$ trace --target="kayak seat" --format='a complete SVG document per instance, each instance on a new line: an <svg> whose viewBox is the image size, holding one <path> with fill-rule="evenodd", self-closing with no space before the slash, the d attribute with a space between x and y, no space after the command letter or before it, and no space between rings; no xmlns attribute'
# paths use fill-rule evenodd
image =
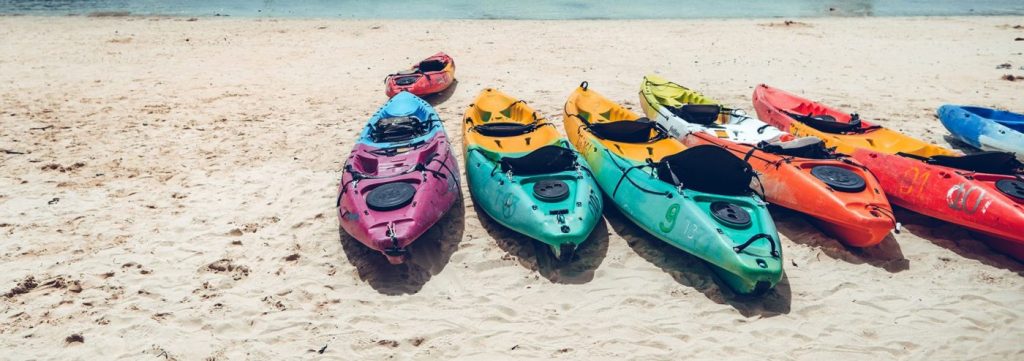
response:
<svg viewBox="0 0 1024 361"><path fill-rule="evenodd" d="M996 122L1013 130L1024 133L1024 121L1019 122L1013 121L1001 121L997 120Z"/></svg>
<svg viewBox="0 0 1024 361"><path fill-rule="evenodd" d="M992 120L995 122L1011 128L1019 128L1024 125L1024 119L1020 120L1011 120L997 119Z"/></svg>
<svg viewBox="0 0 1024 361"><path fill-rule="evenodd" d="M1007 111L1003 111L994 109L977 107L963 107L963 109L976 115L982 118L988 119L994 122L1019 132L1024 132L1024 114L1015 113Z"/></svg>
<svg viewBox="0 0 1024 361"><path fill-rule="evenodd" d="M522 135L531 132L537 128L537 123L531 123L527 124L508 122L497 122L493 123L481 124L473 127L472 130L482 135L492 137L509 137Z"/></svg>
<svg viewBox="0 0 1024 361"><path fill-rule="evenodd" d="M786 112L788 115L798 121L820 131L828 133L839 134L855 131L861 128L861 122L859 117L855 113L848 122L839 122L835 117L826 114L818 115L814 115L811 113L804 115Z"/></svg>
<svg viewBox="0 0 1024 361"><path fill-rule="evenodd" d="M1024 119L1019 120L1013 119L1014 120L1004 119L995 119L994 121L1001 124L1007 125L1019 125L1024 124Z"/></svg>
<svg viewBox="0 0 1024 361"><path fill-rule="evenodd" d="M574 170L576 166L576 160L574 152L567 148L555 145L547 145L520 157L506 157L501 159L500 164L502 172L510 172L516 175L528 176L530 175L547 174L560 172Z"/></svg>
<svg viewBox="0 0 1024 361"><path fill-rule="evenodd" d="M441 71L445 69L446 65L443 61L437 60L425 60L419 64L418 68L420 72L430 72Z"/></svg>
<svg viewBox="0 0 1024 361"><path fill-rule="evenodd" d="M983 118L990 119L1000 123L1024 123L1024 114L1020 114L996 109L971 106L963 106L962 109L968 112Z"/></svg>
<svg viewBox="0 0 1024 361"><path fill-rule="evenodd" d="M420 76L421 75L414 75L410 76L404 76L396 77L394 81L395 81L395 84L401 86L405 86L413 84L419 80Z"/></svg>
<svg viewBox="0 0 1024 361"><path fill-rule="evenodd" d="M646 118L641 118L631 121L621 121L594 123L588 125L589 130L597 137L606 140L625 143L647 143L661 138L662 133L655 123Z"/></svg>
<svg viewBox="0 0 1024 361"><path fill-rule="evenodd" d="M376 142L380 143L403 142L423 135L429 130L426 122L421 121L420 119L414 116L402 116L398 117L392 117L381 119L371 128L370 136Z"/></svg>
<svg viewBox="0 0 1024 361"><path fill-rule="evenodd" d="M667 156L655 165L659 179L674 185L707 193L727 195L742 195L750 193L750 185L753 174L751 166L725 149L714 145L699 145L675 154Z"/></svg>
<svg viewBox="0 0 1024 361"><path fill-rule="evenodd" d="M927 159L926 162L937 165L976 172L985 173L1011 175L1017 174L1024 166L1020 161L1017 161L1013 153L993 151L987 151L961 156L947 156L937 155Z"/></svg>
<svg viewBox="0 0 1024 361"><path fill-rule="evenodd" d="M756 147L765 152L779 155L796 157L814 159L831 159L835 158L834 154L827 148L822 140L816 137L804 137L788 141L760 142Z"/></svg>
<svg viewBox="0 0 1024 361"><path fill-rule="evenodd" d="M679 107L667 107L671 112L690 123L696 124L707 125L714 124L717 120L722 110L721 106L716 104L685 104Z"/></svg>

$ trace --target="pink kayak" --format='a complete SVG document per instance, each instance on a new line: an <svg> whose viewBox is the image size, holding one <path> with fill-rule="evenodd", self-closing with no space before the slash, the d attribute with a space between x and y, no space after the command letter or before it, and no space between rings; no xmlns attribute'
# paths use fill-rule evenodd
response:
<svg viewBox="0 0 1024 361"><path fill-rule="evenodd" d="M370 121L346 162L339 188L338 207L340 224L345 231L368 247L383 253L392 264L402 264L408 255L407 247L438 221L449 210L460 195L459 172L440 119L429 105L411 94L403 92L387 103Z"/></svg>

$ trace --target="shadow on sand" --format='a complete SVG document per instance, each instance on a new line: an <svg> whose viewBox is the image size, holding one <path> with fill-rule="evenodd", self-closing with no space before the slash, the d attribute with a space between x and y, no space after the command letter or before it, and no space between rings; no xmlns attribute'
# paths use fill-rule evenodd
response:
<svg viewBox="0 0 1024 361"><path fill-rule="evenodd" d="M459 83L456 78L449 87L442 91L438 93L433 94L424 96L423 99L427 101L430 105L435 107L440 104L446 101L453 95L457 88Z"/></svg>
<svg viewBox="0 0 1024 361"><path fill-rule="evenodd" d="M669 274L679 284L692 288L702 293L709 299L719 304L729 304L745 317L770 317L789 313L791 309L791 292L788 278L784 273L782 280L768 293L758 296L737 295L716 276L710 265L699 258L676 248L656 238L634 224L615 207L605 207L605 217L616 233L626 240L627 244L640 256Z"/></svg>
<svg viewBox="0 0 1024 361"><path fill-rule="evenodd" d="M810 222L807 216L795 211L776 206L770 206L770 210L779 232L790 240L796 243L818 248L829 257L855 264L868 264L893 273L909 270L910 261L903 255L901 247L891 233L879 245L864 248L848 247L837 240L828 236Z"/></svg>
<svg viewBox="0 0 1024 361"><path fill-rule="evenodd" d="M499 247L516 259L522 266L539 274L553 283L568 284L582 284L591 281L597 268L606 256L608 248L608 229L603 218L598 222L588 238L581 244L572 260L564 264L555 259L553 253L547 245L505 227L494 220L478 206L474 203L474 209L479 216L480 221L489 236L494 239Z"/></svg>
<svg viewBox="0 0 1024 361"><path fill-rule="evenodd" d="M972 154L982 151L962 141L951 134L943 135L944 140L953 148L962 152L965 154Z"/></svg>
<svg viewBox="0 0 1024 361"><path fill-rule="evenodd" d="M963 227L933 218L905 209L896 207L896 216L901 220L905 231L929 241L939 246L950 250L965 258L976 260L986 265L1011 271L1024 277L1024 265L1010 257L1003 254L999 251L991 248L986 244L982 235L977 235Z"/></svg>
<svg viewBox="0 0 1024 361"><path fill-rule="evenodd" d="M460 196L447 214L419 238L409 246L410 259L399 265L391 265L382 254L367 247L349 235L339 227L340 239L344 251L349 260L356 268L360 278L381 294L390 295L415 294L435 275L442 271L462 240L465 226L463 198Z"/></svg>

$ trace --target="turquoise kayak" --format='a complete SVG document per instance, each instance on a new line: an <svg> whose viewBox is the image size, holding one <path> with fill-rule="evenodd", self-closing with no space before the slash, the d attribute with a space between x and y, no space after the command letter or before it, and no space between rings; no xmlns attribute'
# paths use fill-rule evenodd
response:
<svg viewBox="0 0 1024 361"><path fill-rule="evenodd" d="M588 167L568 141L563 138L550 122L523 102L493 89L485 89L466 112L463 130L468 185L474 202L493 219L504 226L536 240L548 246L555 257L564 262L572 260L578 248L587 238L601 217L603 202L600 192Z"/></svg>
<svg viewBox="0 0 1024 361"><path fill-rule="evenodd" d="M718 146L704 145L688 148L670 135L658 124L640 116L588 89L585 83L571 95L565 106L564 122L570 139L590 166L601 189L628 218L649 233L672 246L705 260L730 289L740 294L760 294L771 290L783 278L782 251L778 234L765 202L758 198L749 187L753 174L749 164Z"/></svg>

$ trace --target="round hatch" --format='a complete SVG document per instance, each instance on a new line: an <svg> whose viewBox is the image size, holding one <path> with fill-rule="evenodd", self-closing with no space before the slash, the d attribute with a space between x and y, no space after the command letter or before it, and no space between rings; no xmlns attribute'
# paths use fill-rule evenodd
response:
<svg viewBox="0 0 1024 361"><path fill-rule="evenodd" d="M995 183L996 186L999 191L1009 196L1020 200L1024 199L1024 182L1018 180L1004 179L1005 180L1000 180Z"/></svg>
<svg viewBox="0 0 1024 361"><path fill-rule="evenodd" d="M826 165L815 166L811 170L811 174L834 189L843 192L860 192L866 188L866 182L861 176L847 169L839 167Z"/></svg>
<svg viewBox="0 0 1024 361"><path fill-rule="evenodd" d="M713 202L710 207L713 218L720 222L729 226L741 228L751 225L751 216L747 211L735 204L727 202L717 201L719 202Z"/></svg>
<svg viewBox="0 0 1024 361"><path fill-rule="evenodd" d="M569 194L569 187L564 181L558 180L542 180L534 183L533 191L536 198L542 201L549 202L555 202L563 200L567 198Z"/></svg>
<svg viewBox="0 0 1024 361"><path fill-rule="evenodd" d="M388 211L400 208L410 203L416 193L416 189L408 183L402 182L394 182L385 184L377 187L370 191L366 198L367 206L373 210L378 211Z"/></svg>

